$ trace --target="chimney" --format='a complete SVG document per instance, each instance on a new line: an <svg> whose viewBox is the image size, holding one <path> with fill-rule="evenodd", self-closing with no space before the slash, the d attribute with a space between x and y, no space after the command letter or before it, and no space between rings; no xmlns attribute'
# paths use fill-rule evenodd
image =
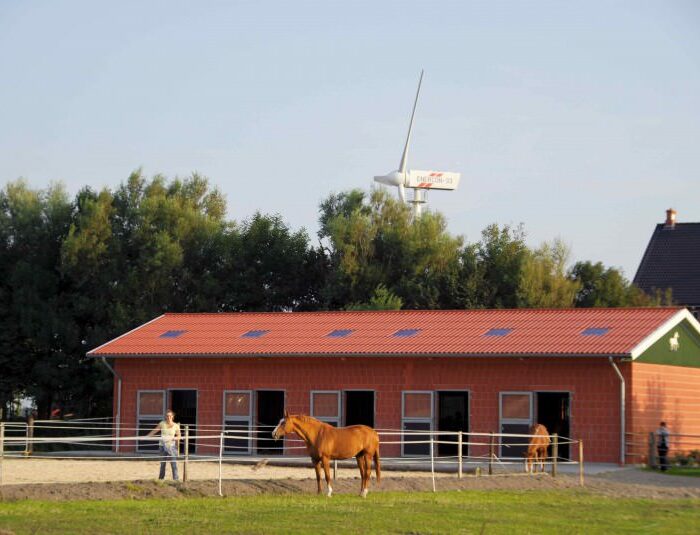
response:
<svg viewBox="0 0 700 535"><path fill-rule="evenodd" d="M676 222L676 211L672 208L670 208L666 210L666 215L665 228L670 229L674 229Z"/></svg>

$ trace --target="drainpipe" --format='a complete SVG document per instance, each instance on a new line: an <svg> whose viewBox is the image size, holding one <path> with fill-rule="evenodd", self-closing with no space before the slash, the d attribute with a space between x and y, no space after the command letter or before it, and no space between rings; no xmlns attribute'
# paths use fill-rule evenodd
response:
<svg viewBox="0 0 700 535"><path fill-rule="evenodd" d="M625 465L625 452L626 446L625 423L626 425L625 416L625 380L617 365L614 363L613 357L609 357L609 361L620 380L620 424L621 428L620 433L620 464Z"/></svg>
<svg viewBox="0 0 700 535"><path fill-rule="evenodd" d="M115 420L116 428L116 447L115 449L116 453L119 453L120 445L120 440L119 442L120 434L121 406L122 380L121 376L108 364L105 357L101 357L102 362L117 380L117 405L116 422Z"/></svg>

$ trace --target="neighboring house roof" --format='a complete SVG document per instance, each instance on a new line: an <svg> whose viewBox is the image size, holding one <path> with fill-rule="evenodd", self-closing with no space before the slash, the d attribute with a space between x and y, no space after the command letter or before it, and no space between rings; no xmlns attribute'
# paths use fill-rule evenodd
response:
<svg viewBox="0 0 700 535"><path fill-rule="evenodd" d="M653 342L672 326L689 316L700 335L700 326L685 309L676 307L659 308L516 309L508 310L295 312L291 313L201 313L165 314L89 352L87 356L100 357L156 356L199 357L245 356L346 356L385 356L635 356L635 349Z"/></svg>
<svg viewBox="0 0 700 535"><path fill-rule="evenodd" d="M656 289L663 290L671 287L673 302L681 305L693 307L700 307L700 223L676 223L672 224L658 224L652 235L634 279L634 283L647 293L653 293Z"/></svg>

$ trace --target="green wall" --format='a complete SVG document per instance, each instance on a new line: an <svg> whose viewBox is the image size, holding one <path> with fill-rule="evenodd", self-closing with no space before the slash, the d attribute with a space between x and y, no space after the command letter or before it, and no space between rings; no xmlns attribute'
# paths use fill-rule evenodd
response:
<svg viewBox="0 0 700 535"><path fill-rule="evenodd" d="M683 321L670 329L664 334L662 338L655 343L638 357L634 362L640 362L678 366L700 368L700 335L690 323L687 319ZM671 351L669 340L676 332L678 333L678 351Z"/></svg>

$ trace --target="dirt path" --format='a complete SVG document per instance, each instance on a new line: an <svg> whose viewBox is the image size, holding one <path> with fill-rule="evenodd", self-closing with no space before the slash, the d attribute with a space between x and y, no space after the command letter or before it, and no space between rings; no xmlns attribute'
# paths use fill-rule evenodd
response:
<svg viewBox="0 0 700 535"><path fill-rule="evenodd" d="M72 499L105 499L165 497L218 496L218 464L210 462L191 463L190 468L190 481L186 484L154 481L159 464L152 461L108 461L33 459L6 459L3 468L3 484L0 488L0 500L33 499L63 500ZM587 477L584 491L603 495L661 499L666 498L700 498L700 478L667 475L630 468ZM223 468L223 494L227 496L294 493L316 493L316 483L312 469L266 465L261 467L224 463ZM547 475L506 474L476 477L472 475L459 479L453 474L436 474L435 483L437 491L454 490L539 490L580 489L577 476L563 475L553 478ZM382 472L382 483L378 486L373 476L371 491L378 492L405 490L432 491L433 479L424 472L386 471ZM334 486L335 493L354 494L359 493L359 481L356 469L341 468Z"/></svg>

